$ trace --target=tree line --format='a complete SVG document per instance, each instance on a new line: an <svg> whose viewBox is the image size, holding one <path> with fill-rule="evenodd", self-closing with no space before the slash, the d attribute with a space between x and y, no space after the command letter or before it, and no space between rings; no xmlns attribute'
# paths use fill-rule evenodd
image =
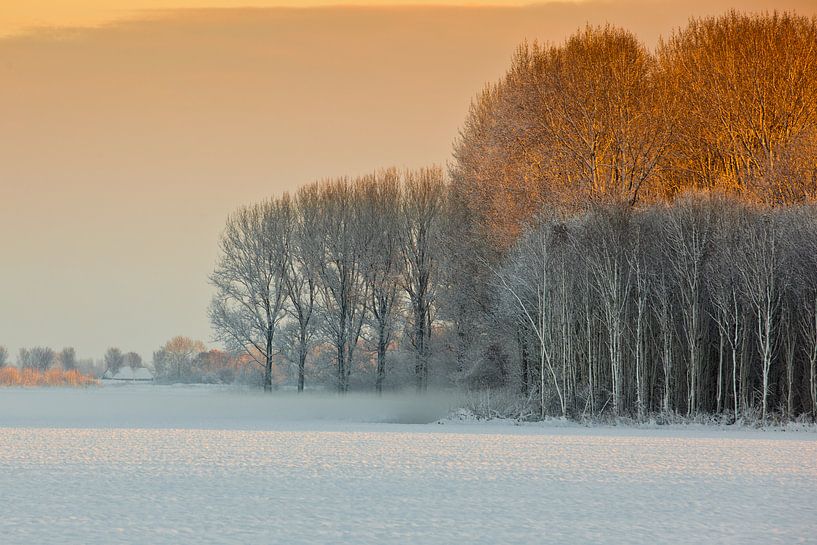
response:
<svg viewBox="0 0 817 545"><path fill-rule="evenodd" d="M135 369L149 366L156 381L163 383L208 383L225 384L258 382L258 377L245 369L247 361L220 350L208 350L202 342L183 336L176 336L169 340L153 353L152 362L146 364L138 353L124 351L116 346L108 348L101 359L78 358L74 347L66 347L59 351L46 346L39 346L19 349L14 367L22 371L33 371L43 378L48 371L77 371L90 377L102 377L106 371L113 377L124 367ZM8 350L0 344L0 370L11 364Z"/></svg>
<svg viewBox="0 0 817 545"><path fill-rule="evenodd" d="M67 371L76 370L82 362L77 359L76 350L72 347L67 347L58 351L46 346L38 346L29 348L22 348L18 351L17 360L17 366L22 369L33 369L41 371L47 371L53 367L57 366ZM0 346L0 367L4 367L10 363L8 350L4 346Z"/></svg>
<svg viewBox="0 0 817 545"><path fill-rule="evenodd" d="M565 415L595 415L607 410L613 414L643 417L649 413L725 413L735 418L752 413L764 419L771 410L787 418L817 411L817 209L812 204L773 208L715 194L695 194L682 197L669 204L657 204L636 209L619 205L600 206L577 216L542 215L518 240L494 274L496 285L503 289L498 322L515 315L515 324L505 324L509 331L516 326L522 354L520 384L524 396L537 391L541 411Z"/></svg>
<svg viewBox="0 0 817 545"><path fill-rule="evenodd" d="M21 348L18 353L16 367L11 365L8 349L0 344L0 386L85 386L97 383L96 379L87 372L90 362L86 360L78 360L74 348L67 347L58 352L49 347L40 346L29 348Z"/></svg>
<svg viewBox="0 0 817 545"><path fill-rule="evenodd" d="M142 358L135 352L126 353L115 347L109 348L101 361L95 361L91 358L78 358L75 347L66 347L58 351L48 346L21 347L17 354L16 367L20 369L29 369L43 372L53 369L61 369L65 371L79 370L96 376L107 369L117 370L124 365L142 367ZM4 367L10 364L9 352L4 346L0 346L0 367Z"/></svg>
<svg viewBox="0 0 817 545"><path fill-rule="evenodd" d="M420 391L428 388L430 347L437 291L440 286L443 232L448 196L443 170L436 167L413 171L383 170L363 177L327 180L302 187L292 198L288 195L241 208L230 216L221 239L221 256L210 280L217 290L209 314L217 336L233 351L245 354L264 369L264 389L272 389L273 364L285 344L292 360L296 362L298 391L304 390L307 361L311 348L332 347L335 371L334 384L341 393L349 390L352 372L364 337L375 345L376 375L374 387L380 393L387 375L386 353L399 334L402 347L409 346L413 357L415 386ZM284 326L289 336L281 339Z"/></svg>
<svg viewBox="0 0 817 545"><path fill-rule="evenodd" d="M489 86L475 99L455 147L450 179L459 215L457 239L469 241L470 252L460 252L454 268L466 271L461 277L479 280L454 284L466 316L481 316L478 332L465 332L469 343L504 330L505 338L487 354L508 354L516 364L520 392L535 397L541 414L606 414L642 416L648 413L756 415L817 415L812 339L817 332L813 307L815 198L817 194L817 18L784 13L750 15L735 12L694 20L649 51L628 31L608 26L584 28L560 45L522 44L503 80ZM515 336L518 348L509 347L507 339Z"/></svg>
<svg viewBox="0 0 817 545"><path fill-rule="evenodd" d="M542 206L581 211L590 202L614 200L631 204L667 201L685 192L712 189L738 195L743 199L778 205L812 199L817 195L815 168L817 164L817 19L786 13L751 15L731 12L724 16L696 19L661 42L653 53L630 32L610 26L585 28L560 45L524 44L518 48L506 77L488 87L475 99L455 147L452 179L469 210L479 218L483 235L499 246L508 246Z"/></svg>
<svg viewBox="0 0 817 545"><path fill-rule="evenodd" d="M174 336L153 353L152 363L155 380L164 383L208 383L213 384L258 383L258 377L246 369L247 363L246 358L237 357L218 349L207 349L202 341L196 340L183 336Z"/></svg>
<svg viewBox="0 0 817 545"><path fill-rule="evenodd" d="M451 169L384 170L354 179L340 178L310 184L295 193L241 208L230 216L220 243L221 257L210 279L217 290L209 314L219 339L263 368L265 388L271 389L274 362L282 357L294 363L299 390L304 388L309 360L331 357L336 389L348 391L353 370L371 377L371 388L381 392L389 372L408 369L393 386L409 377L419 391L427 389L431 372L440 385L511 389L540 415L644 415L658 413L792 416L817 412L815 283L817 168L817 19L790 14L730 14L694 20L650 51L628 31L608 26L584 28L560 45L522 44L506 76L476 97L456 144Z"/></svg>

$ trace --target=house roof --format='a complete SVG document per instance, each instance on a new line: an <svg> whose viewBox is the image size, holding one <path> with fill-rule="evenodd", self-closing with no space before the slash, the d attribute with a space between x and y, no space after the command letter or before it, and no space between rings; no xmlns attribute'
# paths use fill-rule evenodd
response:
<svg viewBox="0 0 817 545"><path fill-rule="evenodd" d="M140 367L133 370L133 378L136 380L151 380L154 378L151 372L147 368L143 367Z"/></svg>
<svg viewBox="0 0 817 545"><path fill-rule="evenodd" d="M154 378L153 374L147 368L141 367L134 369L129 366L123 366L114 374L109 368L103 375L103 379L120 380L153 380Z"/></svg>

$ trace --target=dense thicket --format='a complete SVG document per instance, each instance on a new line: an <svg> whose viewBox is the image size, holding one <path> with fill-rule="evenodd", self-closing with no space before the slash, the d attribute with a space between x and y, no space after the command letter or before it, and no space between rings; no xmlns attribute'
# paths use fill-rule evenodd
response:
<svg viewBox="0 0 817 545"><path fill-rule="evenodd" d="M537 392L541 411L575 415L605 412L640 416L661 411L694 415L700 412L742 414L755 412L764 419L770 410L788 416L817 411L816 368L817 343L817 209L809 205L773 208L706 193L637 209L617 205L601 206L573 217L543 215L524 232L495 273L495 283L504 290L502 316L514 315L529 355L520 369L523 392Z"/></svg>
<svg viewBox="0 0 817 545"><path fill-rule="evenodd" d="M381 389L411 381L424 391L432 374L440 384L511 389L537 414L644 416L651 413L755 415L817 415L817 210L811 204L817 193L817 19L786 14L730 15L694 21L650 51L624 29L587 27L560 45L523 44L517 51L507 75L475 99L456 146L449 183L440 169L399 172L392 169L355 179L342 178L309 185L295 194L241 209L229 219L213 281L217 289L211 316L217 332L233 351L243 351L265 368L269 388L275 362L286 358L301 390L308 374L345 392L352 386ZM320 370L332 368L332 381Z"/></svg>
<svg viewBox="0 0 817 545"><path fill-rule="evenodd" d="M722 17L694 20L650 52L629 32L611 27L587 28L560 45L522 44L507 75L476 98L455 148L451 187L462 203L467 225L459 227L474 244L474 252L460 254L454 268L494 270L483 286L501 285L506 299L489 304L482 335L503 328L510 337L509 315L516 312L517 346L505 348L519 363L521 392L538 398L540 411L567 414L674 412L692 415L702 412L816 414L811 341L817 332L812 308L814 210L808 205L817 195L817 19L788 14L744 15L733 12ZM463 290L488 300L492 290L484 287Z"/></svg>

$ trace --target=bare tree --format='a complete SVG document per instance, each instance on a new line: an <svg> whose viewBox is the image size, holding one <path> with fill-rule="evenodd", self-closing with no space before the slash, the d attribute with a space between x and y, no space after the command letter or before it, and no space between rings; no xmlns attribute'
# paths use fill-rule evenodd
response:
<svg viewBox="0 0 817 545"><path fill-rule="evenodd" d="M61 366L65 370L69 370L76 369L77 365L77 361L75 349L72 347L67 347L62 349L58 356L58 360Z"/></svg>
<svg viewBox="0 0 817 545"><path fill-rule="evenodd" d="M55 351L49 347L38 346L32 348L27 351L27 357L23 362L22 367L32 368L42 371L48 370L56 361L57 355Z"/></svg>
<svg viewBox="0 0 817 545"><path fill-rule="evenodd" d="M386 353L393 334L396 308L399 298L400 278L403 264L401 252L400 215L400 176L396 169L389 169L364 179L362 190L362 212L365 224L372 234L370 242L364 250L365 274L370 299L369 304L372 327L375 331L377 360L375 390L381 394L386 374Z"/></svg>
<svg viewBox="0 0 817 545"><path fill-rule="evenodd" d="M546 376L548 377L558 397L561 414L565 415L567 411L566 399L560 379L557 366L556 357L558 328L554 302L558 285L553 270L553 224L548 221L542 221L522 237L509 257L508 264L504 270L497 271L496 275L500 286L509 294L517 316L535 336L538 344L540 413L543 418L547 411L546 396Z"/></svg>
<svg viewBox="0 0 817 545"><path fill-rule="evenodd" d="M154 353L153 359L154 369L158 378L177 382L188 381L192 378L193 364L197 357L206 350L203 342L182 336L176 336L165 343L159 350ZM141 357L134 353L125 354L125 360L130 360L128 364L134 367L133 363L139 363L136 367L141 366Z"/></svg>
<svg viewBox="0 0 817 545"><path fill-rule="evenodd" d="M316 214L309 223L301 247L306 264L316 275L319 281L319 300L321 304L322 324L336 351L337 388L339 392L347 392L356 348L364 321L368 297L368 286L365 281L364 251L372 234L364 227L359 202L359 183L345 178L334 179L315 186Z"/></svg>
<svg viewBox="0 0 817 545"><path fill-rule="evenodd" d="M475 99L455 147L453 177L454 185L483 229L487 238L505 250L543 206L582 210L595 200L633 203L662 192L662 187L653 187L658 180L658 170L668 145L674 111L665 107L667 99L666 81L654 57L632 33L614 27L587 27L557 46L524 43L518 48L507 74L499 83L489 86Z"/></svg>
<svg viewBox="0 0 817 545"><path fill-rule="evenodd" d="M124 365L124 355L120 349L115 347L111 347L106 352L104 356L104 363L106 370L114 374L118 372L120 368Z"/></svg>
<svg viewBox="0 0 817 545"><path fill-rule="evenodd" d="M8 351L6 347L1 345L0 346L0 368L1 368L7 365L8 361Z"/></svg>
<svg viewBox="0 0 817 545"><path fill-rule="evenodd" d="M661 267L653 279L651 304L651 308L655 328L658 332L659 338L659 347L658 351L663 379L663 384L661 402L661 408L664 413L669 413L675 410L673 399L675 387L675 365L674 350L675 340L674 305L674 292L673 285L665 268Z"/></svg>
<svg viewBox="0 0 817 545"><path fill-rule="evenodd" d="M796 262L797 282L800 288L800 311L798 315L798 322L807 360L807 385L810 408L813 417L817 418L817 273L817 212L813 205L803 207L798 216L798 222L801 227L800 236L794 241L799 251L795 254L798 258Z"/></svg>
<svg viewBox="0 0 817 545"><path fill-rule="evenodd" d="M600 28L588 27L569 38L562 48L543 49L541 55L541 78L536 87L535 101L544 115L539 117L548 145L554 146L565 177L561 182L567 187L577 187L583 195L597 196L634 204L639 200L642 187L652 176L666 146L668 132L663 123L655 74L655 61L643 45L629 32L608 26Z"/></svg>
<svg viewBox="0 0 817 545"><path fill-rule="evenodd" d="M781 195L774 186L779 184L779 179L773 175L780 160L793 143L812 130L817 119L817 72L813 69L817 61L817 23L816 19L791 13L743 14L733 11L723 16L694 19L659 47L658 58L672 80L673 94L679 98L672 104L680 110L673 144L675 160L671 163L671 169L703 186L719 186L767 200Z"/></svg>
<svg viewBox="0 0 817 545"><path fill-rule="evenodd" d="M780 233L780 246L781 260L778 284L781 293L780 336L778 343L784 365L785 385L785 417L795 417L797 397L802 397L799 409L803 412L812 412L816 395L812 395L815 383L815 371L812 367L813 341L817 333L810 331L814 321L812 314L815 308L815 289L817 282L817 216L812 206L792 206L776 210ZM797 379L801 377L808 395L798 395L801 389ZM802 373L797 370L802 365Z"/></svg>
<svg viewBox="0 0 817 545"><path fill-rule="evenodd" d="M242 208L230 215L220 241L221 256L210 279L216 290L210 309L210 317L217 339L226 343L231 349L244 352L264 369L264 390L272 391L272 370L274 354L274 338L278 324L285 314L287 266L293 213L289 198L285 195L281 198Z"/></svg>
<svg viewBox="0 0 817 545"><path fill-rule="evenodd" d="M741 280L738 268L740 257L740 233L745 229L746 217L741 208L733 209L733 212L725 216L719 226L718 233L714 241L717 251L709 263L706 278L713 308L712 317L717 325L720 338L725 340L730 352L731 370L730 378L732 399L733 418L738 419L740 409L739 380L739 355L746 327L743 318L746 312L740 284ZM721 382L722 378L722 354L719 354L719 363L716 413L724 408L723 403L724 393Z"/></svg>
<svg viewBox="0 0 817 545"><path fill-rule="evenodd" d="M626 345L627 309L633 282L628 260L631 249L630 226L630 210L619 205L601 208L588 218L585 235L587 245L585 262L590 272L591 285L596 293L600 304L606 335L606 341L610 371L611 396L613 413L617 415L624 411L624 370Z"/></svg>
<svg viewBox="0 0 817 545"><path fill-rule="evenodd" d="M755 317L755 330L761 367L762 387L761 385L762 399L761 413L763 420L767 418L770 371L777 345L780 313L782 298L781 281L782 273L780 229L777 217L768 212L762 212L749 225L744 235L740 265L741 283L743 294Z"/></svg>
<svg viewBox="0 0 817 545"><path fill-rule="evenodd" d="M309 226L321 212L317 187L313 185L301 189L296 195L293 218L291 242L287 260L286 277L286 286L290 304L288 311L297 324L297 342L298 392L304 391L306 361L310 344L314 336L315 310L319 286L314 264L309 262L308 255L312 235Z"/></svg>
<svg viewBox="0 0 817 545"><path fill-rule="evenodd" d="M643 418L647 409L645 368L646 362L646 333L649 308L652 296L652 283L650 261L650 252L653 248L650 240L654 233L646 218L641 217L639 221L634 222L633 231L634 242L632 251L629 255L630 273L633 278L635 303L634 358L634 373L636 386L636 410L639 418Z"/></svg>
<svg viewBox="0 0 817 545"><path fill-rule="evenodd" d="M410 302L412 314L412 330L411 339L415 353L415 374L417 391L424 391L428 388L429 358L433 306L436 294L435 290L440 259L439 253L442 247L442 217L446 200L446 187L443 173L439 166L415 171L406 171L404 181L400 233L402 238L403 270L403 286Z"/></svg>
<svg viewBox="0 0 817 545"><path fill-rule="evenodd" d="M134 369L141 368L143 363L140 355L134 352L129 352L123 355L124 360L124 364Z"/></svg>
<svg viewBox="0 0 817 545"><path fill-rule="evenodd" d="M673 272L681 300L680 313L684 323L683 334L687 352L687 415L696 414L699 408L699 397L704 335L707 317L704 298L706 264L710 254L714 236L714 205L709 201L689 197L680 200L671 208L668 215L665 233L670 253L668 264Z"/></svg>

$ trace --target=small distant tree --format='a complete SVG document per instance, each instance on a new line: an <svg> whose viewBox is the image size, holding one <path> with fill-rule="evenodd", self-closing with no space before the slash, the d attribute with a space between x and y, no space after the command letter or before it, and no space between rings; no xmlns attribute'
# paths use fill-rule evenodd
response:
<svg viewBox="0 0 817 545"><path fill-rule="evenodd" d="M236 360L227 352L220 350L214 349L207 351L201 352L194 358L192 366L197 379L206 383L220 383L229 384L235 381Z"/></svg>
<svg viewBox="0 0 817 545"><path fill-rule="evenodd" d="M18 364L21 368L28 369L34 369L42 371L47 370L55 363L57 355L53 349L46 347L34 347L30 349L21 348L18 357Z"/></svg>
<svg viewBox="0 0 817 545"><path fill-rule="evenodd" d="M95 360L92 358L84 358L82 359L78 359L76 363L76 370L85 375L100 376L104 373L101 360Z"/></svg>
<svg viewBox="0 0 817 545"><path fill-rule="evenodd" d="M134 369L139 368L143 366L143 362L140 355L134 352L127 352L123 357L124 364Z"/></svg>
<svg viewBox="0 0 817 545"><path fill-rule="evenodd" d="M181 381L190 380L194 362L199 355L206 350L204 344L200 341L182 336L176 336L168 341L161 349L154 354L154 367L159 378Z"/></svg>
<svg viewBox="0 0 817 545"><path fill-rule="evenodd" d="M77 368L77 361L75 349L72 347L65 347L59 354L58 359L60 364L64 370L72 370Z"/></svg>
<svg viewBox="0 0 817 545"><path fill-rule="evenodd" d="M168 353L163 350L165 349L159 349L153 353L152 362L155 377L158 379L165 379L170 376L170 365Z"/></svg>
<svg viewBox="0 0 817 545"><path fill-rule="evenodd" d="M29 349L23 347L19 349L17 359L17 366L23 369L32 367L30 353Z"/></svg>
<svg viewBox="0 0 817 545"><path fill-rule="evenodd" d="M1 368L7 365L8 359L8 351L5 346L0 346L0 368Z"/></svg>
<svg viewBox="0 0 817 545"><path fill-rule="evenodd" d="M107 370L114 374L118 372L124 364L124 356L121 350L115 347L111 347L106 352L104 358L104 363Z"/></svg>

